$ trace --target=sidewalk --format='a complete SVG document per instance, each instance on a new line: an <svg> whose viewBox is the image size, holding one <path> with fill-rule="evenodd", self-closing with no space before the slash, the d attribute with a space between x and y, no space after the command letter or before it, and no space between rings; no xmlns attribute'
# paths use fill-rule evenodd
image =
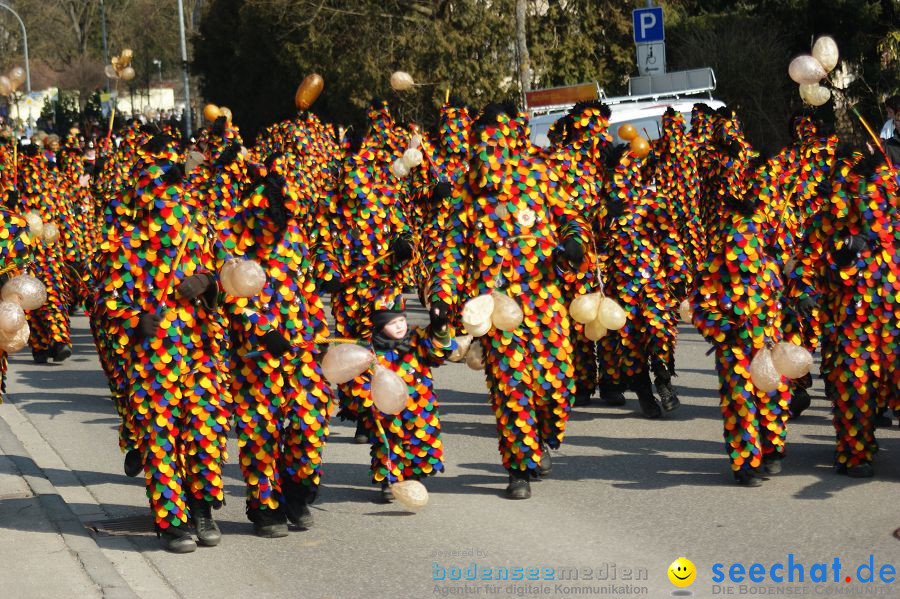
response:
<svg viewBox="0 0 900 599"><path fill-rule="evenodd" d="M97 545L95 541L29 454L9 425L10 419L15 423L18 410L11 404L0 405L0 561L3 565L0 575L0 584L10 595L25 599L67 597L90 598L127 598L136 597Z"/></svg>

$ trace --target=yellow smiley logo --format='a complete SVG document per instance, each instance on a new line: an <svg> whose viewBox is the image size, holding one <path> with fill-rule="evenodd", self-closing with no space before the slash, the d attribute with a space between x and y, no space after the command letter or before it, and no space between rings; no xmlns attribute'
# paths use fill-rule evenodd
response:
<svg viewBox="0 0 900 599"><path fill-rule="evenodd" d="M696 569L693 563L684 557L680 557L671 564L668 569L668 576L673 585L680 587L686 587L692 584L696 577Z"/></svg>

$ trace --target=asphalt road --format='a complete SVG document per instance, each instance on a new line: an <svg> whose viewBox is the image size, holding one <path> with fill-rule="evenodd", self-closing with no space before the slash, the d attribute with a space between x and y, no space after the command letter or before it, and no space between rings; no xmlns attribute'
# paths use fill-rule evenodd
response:
<svg viewBox="0 0 900 599"><path fill-rule="evenodd" d="M0 568L0 588L14 588L16 597L93 596L187 597L420 598L448 596L587 597L663 597L674 592L666 568L681 555L695 563L698 578L688 589L697 597L749 594L737 582L714 586L713 564L764 564L793 561L804 565L806 579L794 593L820 595L854 591L900 596L899 583L858 586L856 567L873 557L876 573L885 562L900 570L900 542L891 535L899 525L900 442L897 427L879 432L881 443L875 479L860 481L834 475L830 466L834 436L820 381L813 387L813 405L801 420L790 424L784 472L755 490L734 486L723 446L715 376L705 341L684 326L676 349L682 407L663 421L641 419L634 397L621 409L595 405L573 412L564 446L555 452L552 478L533 484L533 499L514 503L501 497L507 480L499 460L494 424L482 374L451 363L436 371L448 471L426 482L431 502L416 513L378 502L379 491L368 481L368 447L351 444L353 428L334 419L326 451L323 488L314 507L315 527L272 541L255 537L245 515L236 444L231 440L226 482L227 505L215 514L225 536L220 546L185 555L167 554L148 530L149 514L142 481L125 477L116 441L116 418L83 316L74 319L74 356L64 364L34 365L26 351L10 359L10 404L0 407L0 444L13 460L0 461L0 557L20 563L16 573ZM837 557L852 581L819 585L808 580L813 563L832 564ZM16 471L29 470L32 493L3 493L17 484ZM100 533L116 518L127 518L125 534ZM499 568L522 569L523 580L499 580ZM576 567L579 580L564 580ZM774 588L770 579L756 588Z"/></svg>

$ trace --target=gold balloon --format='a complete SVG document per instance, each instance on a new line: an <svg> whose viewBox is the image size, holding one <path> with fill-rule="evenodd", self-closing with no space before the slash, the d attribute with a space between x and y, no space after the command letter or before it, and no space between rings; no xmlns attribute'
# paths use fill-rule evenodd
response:
<svg viewBox="0 0 900 599"><path fill-rule="evenodd" d="M104 70L106 77L110 79L118 79L119 75L114 65L107 65Z"/></svg>
<svg viewBox="0 0 900 599"><path fill-rule="evenodd" d="M629 141L637 137L638 133L634 126L629 123L625 123L619 127L617 132L620 139L627 141Z"/></svg>
<svg viewBox="0 0 900 599"><path fill-rule="evenodd" d="M229 108L223 106L219 108L220 112L220 115L225 117L227 122L230 123L232 122L232 113Z"/></svg>
<svg viewBox="0 0 900 599"><path fill-rule="evenodd" d="M16 66L11 69L9 73L9 78L15 85L19 85L25 81L26 75L25 71L22 67Z"/></svg>
<svg viewBox="0 0 900 599"><path fill-rule="evenodd" d="M7 96L11 94L13 90L13 86L12 83L8 77L0 75L0 95Z"/></svg>
<svg viewBox="0 0 900 599"><path fill-rule="evenodd" d="M124 68L121 73L121 77L123 81L128 81L133 80L136 74L135 71L132 67L128 66L129 67Z"/></svg>
<svg viewBox="0 0 900 599"><path fill-rule="evenodd" d="M642 158L648 155L651 148L649 142L644 137L634 137L630 143L630 150L636 157Z"/></svg>
<svg viewBox="0 0 900 599"><path fill-rule="evenodd" d="M318 74L313 73L307 76L300 84L295 94L295 105L298 110L307 110L317 99L324 87L324 79Z"/></svg>
<svg viewBox="0 0 900 599"><path fill-rule="evenodd" d="M203 110L203 115L206 120L210 122L214 122L218 117L222 115L219 107L215 105L210 103L211 104L206 104Z"/></svg>

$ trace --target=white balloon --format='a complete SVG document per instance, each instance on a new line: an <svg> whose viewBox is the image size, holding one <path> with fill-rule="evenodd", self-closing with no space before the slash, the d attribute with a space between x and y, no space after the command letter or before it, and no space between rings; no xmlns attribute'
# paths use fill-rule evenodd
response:
<svg viewBox="0 0 900 599"><path fill-rule="evenodd" d="M764 347L756 353L750 365L751 382L762 392L767 393L776 390L779 386L781 382L781 376L775 367L772 358L772 353L769 349Z"/></svg>
<svg viewBox="0 0 900 599"><path fill-rule="evenodd" d="M424 485L419 481L410 479L398 482L391 485L391 489L396 500L404 506L408 508L417 508L425 506L428 501L428 492Z"/></svg>
<svg viewBox="0 0 900 599"><path fill-rule="evenodd" d="M800 55L793 59L789 65L788 72L792 80L799 84L816 84L828 75L822 64L811 55Z"/></svg>
<svg viewBox="0 0 900 599"><path fill-rule="evenodd" d="M410 172L410 169L402 158L398 158L392 165L391 170L394 175L398 178L404 178L408 176Z"/></svg>
<svg viewBox="0 0 900 599"><path fill-rule="evenodd" d="M413 78L409 73L402 71L396 71L391 75L390 82L391 87L396 91L404 91L412 88L415 84Z"/></svg>
<svg viewBox="0 0 900 599"><path fill-rule="evenodd" d="M815 42L812 51L812 55L822 66L828 72L832 71L837 65L839 58L839 52L838 47L834 39L829 36L821 36Z"/></svg>
<svg viewBox="0 0 900 599"><path fill-rule="evenodd" d="M402 159L404 163L410 170L420 165L423 160L422 152L416 148L411 147L405 151Z"/></svg>
<svg viewBox="0 0 900 599"><path fill-rule="evenodd" d="M831 93L829 89L816 83L817 84L801 84L799 87L800 96L803 101L813 106L820 106L826 103L831 97Z"/></svg>

